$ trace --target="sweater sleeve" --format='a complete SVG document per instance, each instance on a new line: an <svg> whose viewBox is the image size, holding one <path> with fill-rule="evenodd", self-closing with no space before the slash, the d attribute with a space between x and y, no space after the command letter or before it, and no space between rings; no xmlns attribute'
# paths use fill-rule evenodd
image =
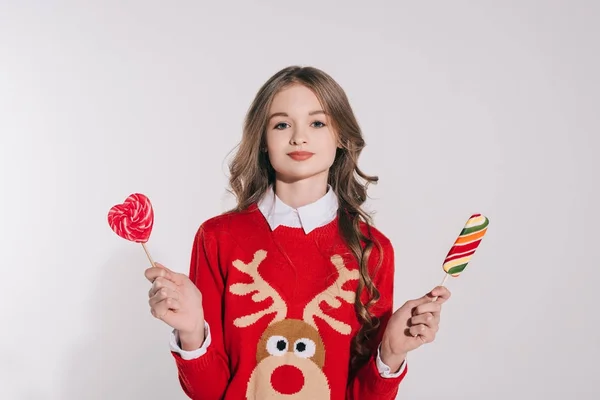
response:
<svg viewBox="0 0 600 400"><path fill-rule="evenodd" d="M223 398L230 377L229 360L224 347L222 321L222 307L224 288L224 281L218 261L218 250L216 240L208 235L203 224L198 231L193 244L189 274L189 278L201 291L205 321L210 327L211 342L202 356L185 360L179 352L171 351L176 363L180 385L187 396L192 399L210 400Z"/></svg>
<svg viewBox="0 0 600 400"><path fill-rule="evenodd" d="M377 359L378 349L388 322L393 313L393 297L395 269L394 250L390 242L385 238L379 240L381 244L383 253L383 261L374 278L374 283L380 292L380 299L373 308L371 312L380 319L380 327L369 343L373 356L351 377L348 385L346 399L351 400L392 400L396 398L400 384L408 372L408 368L405 361L401 368L401 373L397 376L383 377L377 365ZM373 262L378 262L377 258ZM372 254L377 253L373 250Z"/></svg>

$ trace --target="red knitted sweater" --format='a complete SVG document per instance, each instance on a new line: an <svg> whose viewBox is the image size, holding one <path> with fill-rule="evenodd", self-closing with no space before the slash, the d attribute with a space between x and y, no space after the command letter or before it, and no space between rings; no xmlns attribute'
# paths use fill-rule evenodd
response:
<svg viewBox="0 0 600 400"><path fill-rule="evenodd" d="M375 352L392 311L394 272L394 254L390 241L378 230L371 228L370 236L379 241L383 250L383 264L375 271L380 254L375 246L371 254L370 263L374 282L381 294L381 299L372 311L383 320L378 336L372 338L373 357L355 374L349 374L351 340L360 326L353 306L358 279L358 264L339 236L337 219L306 234L302 229L282 226L272 231L254 204L247 211L217 216L203 223L197 233L194 241L189 276L202 293L205 318L210 328L211 340L207 353L196 359L186 361L173 351L183 391L192 399L343 399L377 400L394 399L408 368L397 378L381 378L375 363Z"/></svg>

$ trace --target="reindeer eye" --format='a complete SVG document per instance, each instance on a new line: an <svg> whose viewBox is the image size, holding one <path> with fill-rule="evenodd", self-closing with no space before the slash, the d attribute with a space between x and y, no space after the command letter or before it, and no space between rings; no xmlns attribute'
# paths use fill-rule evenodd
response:
<svg viewBox="0 0 600 400"><path fill-rule="evenodd" d="M276 356L280 356L284 354L287 350L289 345L288 341L285 337L281 336L273 336L268 339L266 347L270 355Z"/></svg>
<svg viewBox="0 0 600 400"><path fill-rule="evenodd" d="M306 338L302 338L297 340L294 344L294 353L298 356L304 358L309 358L315 355L316 349L316 345L314 341L310 339Z"/></svg>

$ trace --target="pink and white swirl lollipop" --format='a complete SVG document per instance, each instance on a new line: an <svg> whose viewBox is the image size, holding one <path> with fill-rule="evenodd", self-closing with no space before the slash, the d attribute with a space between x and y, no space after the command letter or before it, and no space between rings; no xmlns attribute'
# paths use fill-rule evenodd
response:
<svg viewBox="0 0 600 400"><path fill-rule="evenodd" d="M146 254L153 266L155 265L145 245L149 239L152 231L154 220L154 214L152 205L150 201L145 195L138 193L134 193L127 197L125 201L112 207L108 213L108 222L112 230L119 236L129 241L141 243Z"/></svg>

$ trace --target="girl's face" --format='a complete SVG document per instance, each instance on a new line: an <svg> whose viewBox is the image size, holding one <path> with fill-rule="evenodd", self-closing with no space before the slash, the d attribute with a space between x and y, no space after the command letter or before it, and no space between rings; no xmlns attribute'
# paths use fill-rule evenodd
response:
<svg viewBox="0 0 600 400"><path fill-rule="evenodd" d="M309 89L303 85L295 84L282 90L275 95L270 110L266 130L266 140L269 159L277 174L277 178L288 182L292 182L317 176L327 177L328 172L335 159L337 144L336 135L316 95Z"/></svg>

